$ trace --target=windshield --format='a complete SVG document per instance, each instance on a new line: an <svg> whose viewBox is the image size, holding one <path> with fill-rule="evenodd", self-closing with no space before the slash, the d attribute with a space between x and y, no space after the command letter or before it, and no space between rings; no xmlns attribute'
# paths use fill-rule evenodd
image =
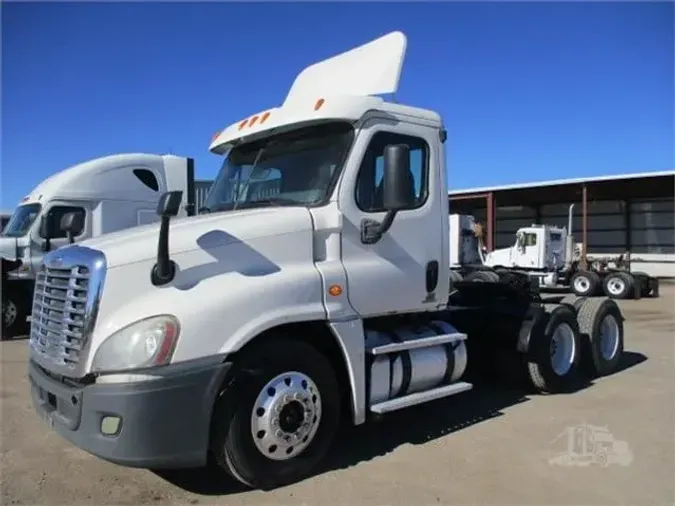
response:
<svg viewBox="0 0 675 506"><path fill-rule="evenodd" d="M353 138L353 129L349 123L335 123L316 125L269 137L232 148L222 166L201 212L212 212L269 205L296 205L309 206L325 201L346 157Z"/></svg>
<svg viewBox="0 0 675 506"><path fill-rule="evenodd" d="M41 208L40 204L35 203L18 206L11 216L6 226L0 235L7 237L20 237L26 234L40 212Z"/></svg>

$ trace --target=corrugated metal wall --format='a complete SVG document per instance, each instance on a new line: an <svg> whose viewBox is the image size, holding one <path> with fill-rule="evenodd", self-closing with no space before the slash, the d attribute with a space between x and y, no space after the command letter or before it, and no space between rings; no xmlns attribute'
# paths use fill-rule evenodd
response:
<svg viewBox="0 0 675 506"><path fill-rule="evenodd" d="M213 180L195 180L195 194L196 192L195 205L196 203L195 210L198 211L202 207L207 197L211 187L213 183Z"/></svg>
<svg viewBox="0 0 675 506"><path fill-rule="evenodd" d="M675 276L675 198L633 201L627 211L625 202L619 201L588 201L588 241L587 250L589 255L618 254L627 252L627 241L630 241L630 251L633 261L633 270L641 270L657 276ZM514 244L516 230L537 222L536 209L528 207L516 206L512 207L496 207L495 248L505 248ZM567 227L569 203L543 205L540 210L540 223ZM582 242L582 211L581 202L576 202L573 217L573 232L576 242ZM486 213L484 205L472 211L475 217L485 224ZM627 218L630 223L627 231Z"/></svg>

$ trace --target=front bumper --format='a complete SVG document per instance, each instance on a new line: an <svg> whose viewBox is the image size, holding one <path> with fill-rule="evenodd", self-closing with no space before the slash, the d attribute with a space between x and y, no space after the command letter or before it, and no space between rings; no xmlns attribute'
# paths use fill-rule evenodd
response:
<svg viewBox="0 0 675 506"><path fill-rule="evenodd" d="M210 359L186 364L169 365L163 368L161 378L133 383L93 384L82 386L73 386L53 378L33 361L29 361L29 376L33 405L40 416L60 435L78 447L100 458L123 466L156 469L198 467L206 464L212 407L231 363ZM116 433L109 435L103 434L116 425ZM113 423L116 417L120 423Z"/></svg>

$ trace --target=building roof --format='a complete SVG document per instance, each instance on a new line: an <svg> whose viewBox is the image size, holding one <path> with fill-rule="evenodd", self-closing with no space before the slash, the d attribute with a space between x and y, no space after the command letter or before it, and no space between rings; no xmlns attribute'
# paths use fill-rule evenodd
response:
<svg viewBox="0 0 675 506"><path fill-rule="evenodd" d="M469 203L493 193L497 206L523 205L534 206L553 203L567 203L581 201L583 188L586 187L588 200L617 200L661 198L672 198L675 194L675 170L608 176L581 178L477 188L449 191L449 198L455 209L475 206Z"/></svg>
<svg viewBox="0 0 675 506"><path fill-rule="evenodd" d="M651 172L602 176L544 181L525 183L519 183L503 185L454 190L448 191L449 195L462 195L476 193L498 192L509 190L516 190L554 186L577 185L582 185L586 183L593 183L610 182L629 179L637 179L670 176L675 176L675 170L664 170Z"/></svg>

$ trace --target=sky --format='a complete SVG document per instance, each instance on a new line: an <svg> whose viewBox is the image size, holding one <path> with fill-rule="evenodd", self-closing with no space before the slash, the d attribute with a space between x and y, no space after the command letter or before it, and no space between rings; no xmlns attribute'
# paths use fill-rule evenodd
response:
<svg viewBox="0 0 675 506"><path fill-rule="evenodd" d="M281 104L296 74L306 66L398 29L408 36L407 55L397 96L399 102L435 110L442 114L448 133L447 152L450 189L566 178L674 169L674 3L640 2L583 2L283 3L2 3L0 203L3 209L10 209L45 177L80 161L120 152L172 153L195 158L198 179L214 178L223 160L207 150L214 132L255 112Z"/></svg>

